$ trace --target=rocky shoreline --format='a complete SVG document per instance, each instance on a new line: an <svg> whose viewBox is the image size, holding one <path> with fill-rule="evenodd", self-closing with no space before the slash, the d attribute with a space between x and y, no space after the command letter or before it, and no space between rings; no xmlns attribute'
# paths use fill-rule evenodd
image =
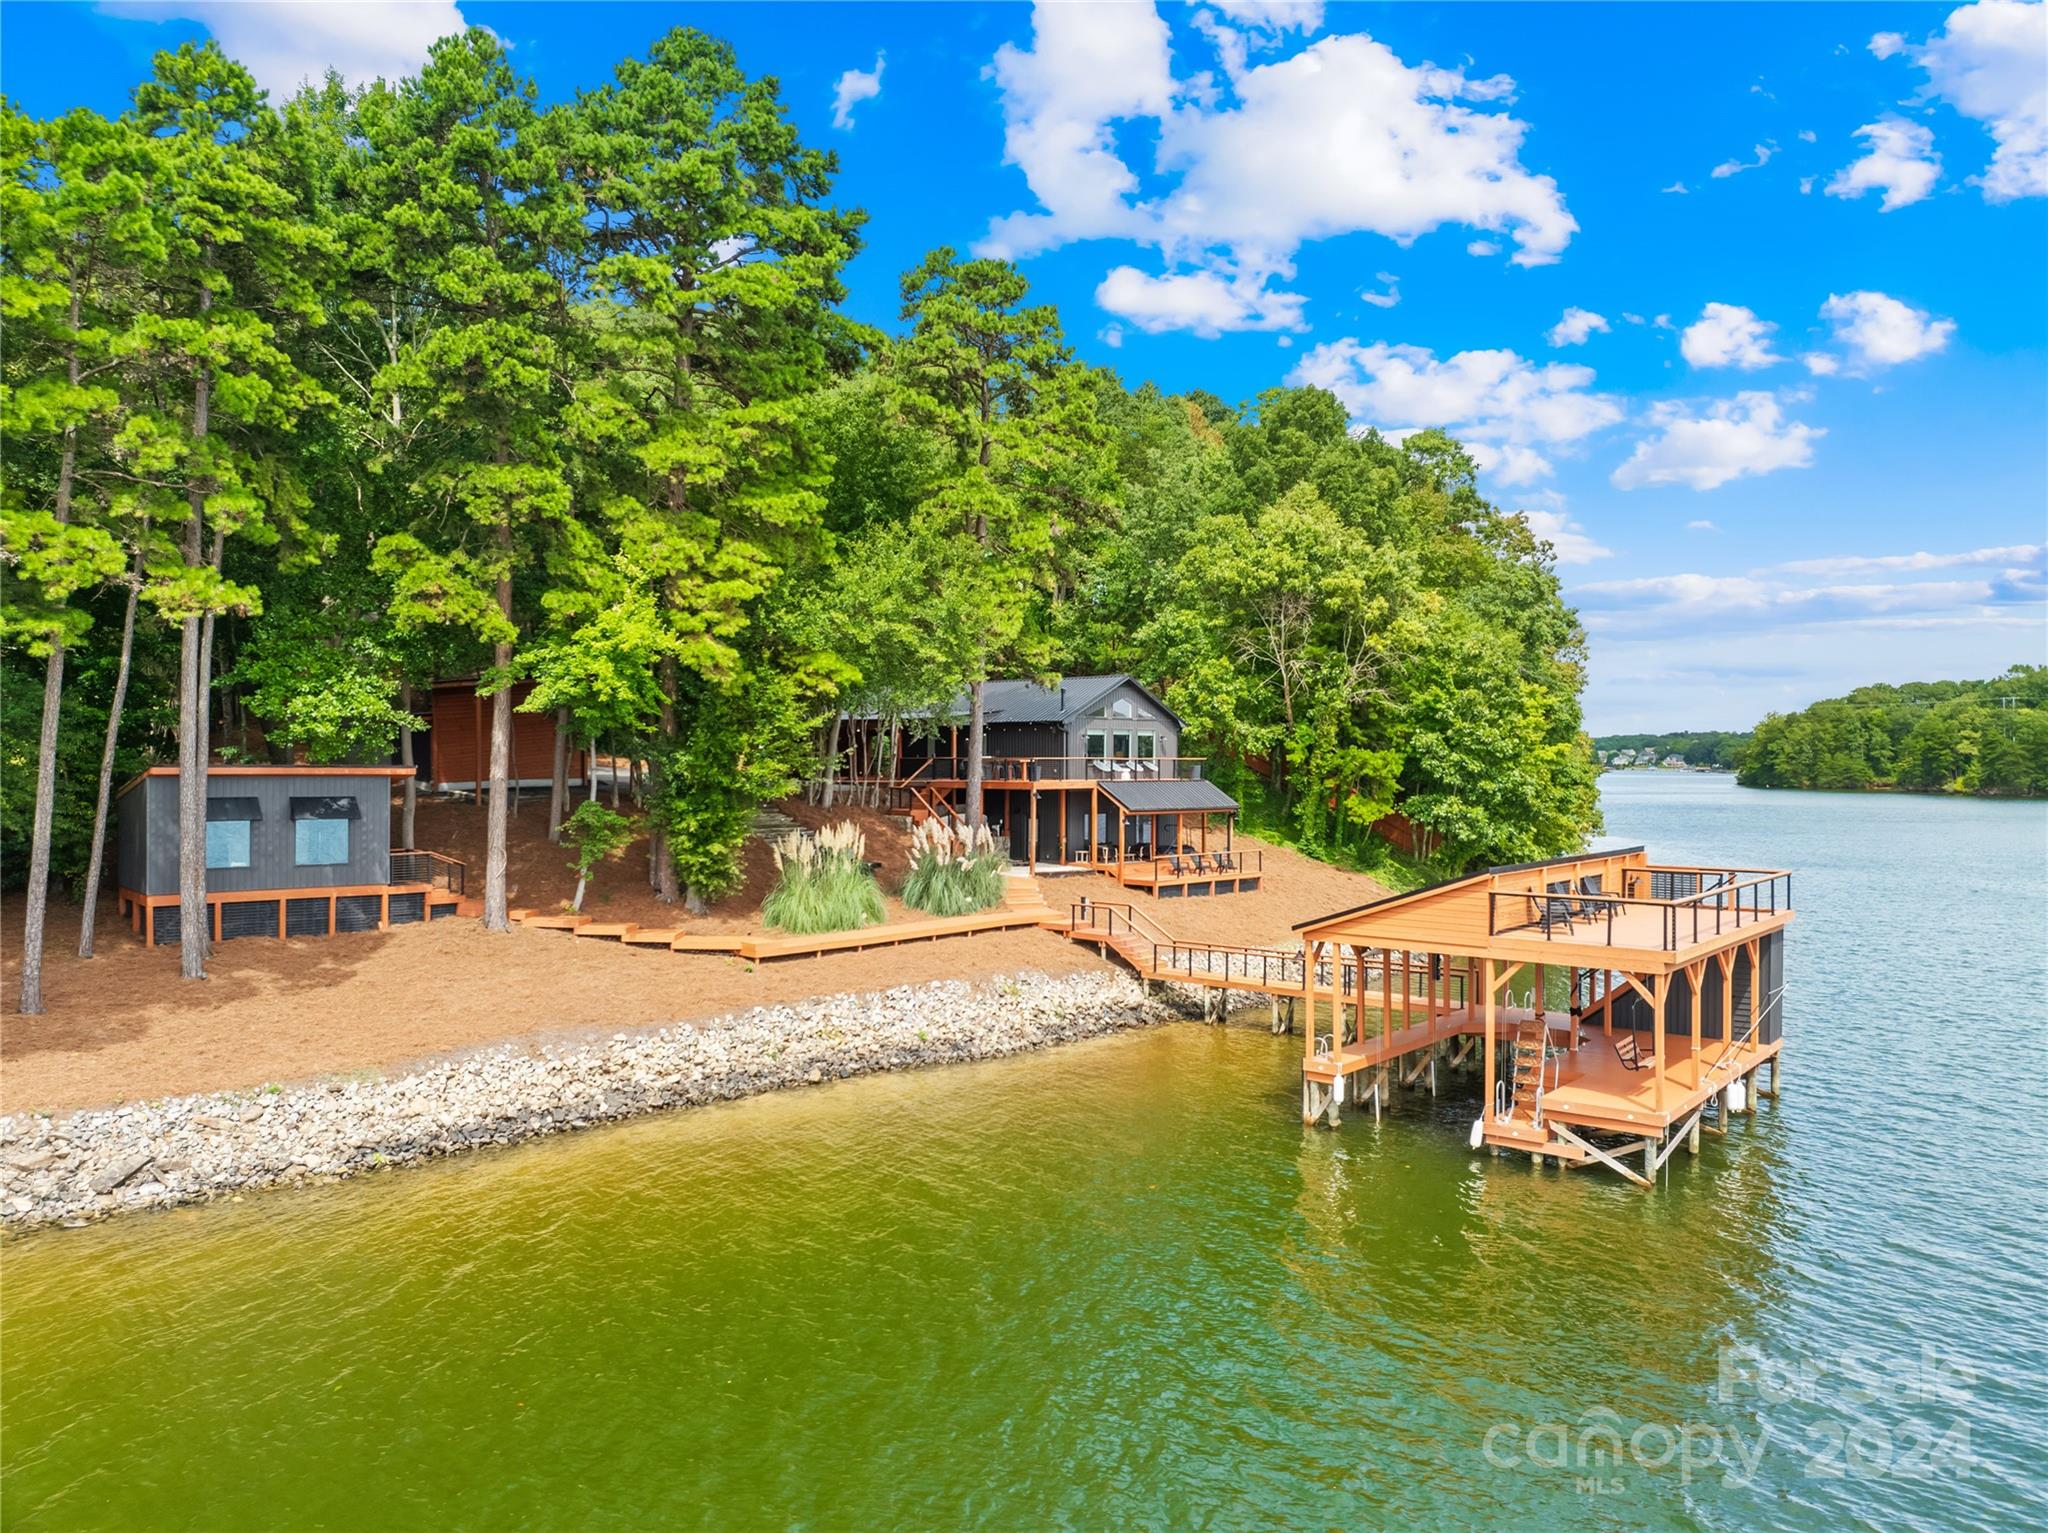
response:
<svg viewBox="0 0 2048 1533"><path fill-rule="evenodd" d="M10 1230L84 1223L121 1213L205 1201L266 1187L320 1181L558 1133L674 1107L697 1105L864 1074L1000 1057L1186 1016L1175 999L1145 995L1134 976L1096 971L1052 978L1033 972L979 982L949 981L762 1007L704 1023L641 1029L574 1046L506 1044L387 1079L337 1079L290 1087L190 1096L62 1115L19 1114L0 1119L0 1225Z"/></svg>

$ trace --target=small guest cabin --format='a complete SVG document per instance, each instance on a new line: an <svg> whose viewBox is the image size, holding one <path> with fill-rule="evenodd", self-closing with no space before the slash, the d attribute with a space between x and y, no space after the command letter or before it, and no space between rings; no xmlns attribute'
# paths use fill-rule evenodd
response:
<svg viewBox="0 0 2048 1533"><path fill-rule="evenodd" d="M438 853L392 848L392 785L413 769L382 766L213 766L208 770L205 834L207 900L214 938L302 936L385 929L454 914L463 894L464 865ZM117 798L117 894L120 911L151 945L180 941L178 772L176 766L158 766L127 783Z"/></svg>
<svg viewBox="0 0 2048 1533"><path fill-rule="evenodd" d="M984 814L1014 861L1035 873L1098 871L1166 899L1257 889L1263 872L1259 852L1242 852L1233 844L1238 802L1204 776L1205 759L1180 755L1182 720L1157 695L1127 674L1069 677L1053 686L1026 679L991 680L984 686ZM959 824L967 815L969 700L964 694L933 714L922 731L895 729L887 741L874 738L880 727L873 718L854 720L854 751L883 766L878 778L890 802L917 820L936 817Z"/></svg>

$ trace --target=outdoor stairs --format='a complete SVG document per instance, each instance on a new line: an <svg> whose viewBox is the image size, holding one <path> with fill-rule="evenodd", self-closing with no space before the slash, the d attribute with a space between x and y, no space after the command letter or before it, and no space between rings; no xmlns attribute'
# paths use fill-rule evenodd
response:
<svg viewBox="0 0 2048 1533"><path fill-rule="evenodd" d="M1511 1092L1513 1114L1522 1121L1534 1123L1537 1096L1543 1087L1547 1044L1547 1024L1539 1019L1520 1024L1515 1041Z"/></svg>
<svg viewBox="0 0 2048 1533"><path fill-rule="evenodd" d="M1054 913L1046 901L1036 878L1020 870L1014 870L1006 874L1000 907L1008 911L1042 913L1050 923L1054 917Z"/></svg>
<svg viewBox="0 0 2048 1533"><path fill-rule="evenodd" d="M755 814L750 824L749 836L772 841L794 832L800 832L804 829L797 821L773 807L764 807Z"/></svg>

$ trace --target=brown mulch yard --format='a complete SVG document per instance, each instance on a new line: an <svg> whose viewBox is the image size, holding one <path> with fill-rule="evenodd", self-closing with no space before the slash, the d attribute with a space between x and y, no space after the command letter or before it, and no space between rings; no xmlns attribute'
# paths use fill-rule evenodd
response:
<svg viewBox="0 0 2048 1533"><path fill-rule="evenodd" d="M0 971L0 1112L63 1109L397 1067L508 1040L545 1041L717 1016L747 1006L941 979L969 979L1033 969L1053 976L1103 964L1093 951L1041 930L1012 931L757 966L738 958L635 948L530 928L494 935L469 918L327 939L238 939L216 947L205 982L180 980L176 948L145 949L108 905L100 912L97 959L76 958L78 908L53 904L46 945L43 1016L18 1015L21 898L10 895L0 916L8 942ZM1159 902L1098 875L1041 877L1040 891L1058 911L1084 896L1135 904L1178 938L1293 946L1292 922L1367 901L1381 892L1370 879L1266 847L1265 886L1254 894ZM774 877L766 845L748 844L745 885L701 918L660 903L646 885L644 841L629 848L597 875L585 907L596 918L714 933L761 931L759 905ZM545 841L545 800L526 802L513 821L509 869L514 903L553 909L574 889L566 850ZM467 860L475 893L482 880L483 813L472 803L437 799L419 806L418 843ZM886 889L901 884L909 842L903 827L873 810L823 810L796 800L779 807L805 825L852 817L862 823ZM891 896L890 920L911 915Z"/></svg>

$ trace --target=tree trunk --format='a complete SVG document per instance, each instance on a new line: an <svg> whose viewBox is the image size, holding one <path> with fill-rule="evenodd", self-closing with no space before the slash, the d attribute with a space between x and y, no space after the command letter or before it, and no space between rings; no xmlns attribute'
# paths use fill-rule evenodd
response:
<svg viewBox="0 0 2048 1533"><path fill-rule="evenodd" d="M140 589L143 576L143 551L138 541L132 570L116 676L105 734L81 917L79 957L93 958L96 908L105 853L105 842L118 737L129 676Z"/></svg>
<svg viewBox="0 0 2048 1533"><path fill-rule="evenodd" d="M507 682L493 694L489 768L490 795L487 813L487 845L483 919L487 931L509 932L508 876L509 784L513 724L512 689ZM495 540L503 565L497 585L497 604L501 615L509 624L512 610L511 574L512 532L509 522L500 521L495 528ZM513 645L508 641L494 645L494 664L503 683L513 659Z"/></svg>
<svg viewBox="0 0 2048 1533"><path fill-rule="evenodd" d="M553 746L553 756L549 808L549 842L560 845L562 825L567 816L569 735L569 714L566 708L557 709Z"/></svg>
<svg viewBox="0 0 2048 1533"><path fill-rule="evenodd" d="M842 724L845 716L843 712L835 710L830 729L825 757L825 777L822 802L823 807L829 809L834 806L836 773L839 755Z"/></svg>
<svg viewBox="0 0 2048 1533"><path fill-rule="evenodd" d="M598 787L596 770L597 750L597 737L591 736L587 753L587 801L596 802L598 797Z"/></svg>
<svg viewBox="0 0 2048 1533"><path fill-rule="evenodd" d="M580 873L572 901L572 913L580 913L588 878Z"/></svg>
<svg viewBox="0 0 2048 1533"><path fill-rule="evenodd" d="M622 800L619 767L618 745L615 739L612 743L612 769L611 784L612 798L611 807L615 812L620 809Z"/></svg>
<svg viewBox="0 0 2048 1533"><path fill-rule="evenodd" d="M985 770L984 747L984 700L985 678L977 677L970 685L970 713L967 772L967 813L969 830L984 824L982 784Z"/></svg>
<svg viewBox="0 0 2048 1533"><path fill-rule="evenodd" d="M402 845L408 849L416 849L416 815L418 784L411 726L401 727L399 741L399 759L402 766L415 770L404 779L401 832ZM409 715L412 707L412 687L407 683L401 687L401 709Z"/></svg>
<svg viewBox="0 0 2048 1533"><path fill-rule="evenodd" d="M49 884L56 767L55 760L63 684L64 648L61 637L53 637L47 661L37 757L36 788L32 819L31 856L25 915L19 1007L21 1014L39 1014L45 1009L40 987ZM68 524L75 476L77 425L65 425L53 510L55 521ZM75 389L80 371L76 342L80 313L80 291L75 278L71 285L69 319L71 341L67 347L67 379Z"/></svg>
<svg viewBox="0 0 2048 1533"><path fill-rule="evenodd" d="M179 864L181 977L204 980L210 940L210 922L206 898L205 819L208 736L206 713L208 704L204 655L205 626L197 614L185 618L181 624L179 808ZM204 487L196 483L188 486L189 520L184 539L185 564L195 569L204 562ZM204 441L210 429L211 370L201 365L194 379L192 440ZM202 317L211 310L211 288L201 287L198 304Z"/></svg>
<svg viewBox="0 0 2048 1533"><path fill-rule="evenodd" d="M41 966L49 885L50 841L55 785L55 760L65 652L61 640L53 640L47 663L38 751L31 856L22 953L20 1012L33 1015L45 1011L41 988Z"/></svg>

